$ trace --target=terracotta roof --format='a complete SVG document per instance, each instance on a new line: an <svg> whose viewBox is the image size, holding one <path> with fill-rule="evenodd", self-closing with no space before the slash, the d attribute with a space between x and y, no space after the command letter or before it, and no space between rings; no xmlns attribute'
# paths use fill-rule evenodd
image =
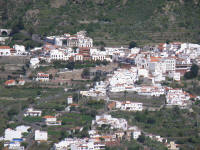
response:
<svg viewBox="0 0 200 150"><path fill-rule="evenodd" d="M47 119L48 118L57 118L53 116L44 116L43 118Z"/></svg>
<svg viewBox="0 0 200 150"><path fill-rule="evenodd" d="M5 83L5 85L9 85L10 84L15 83L15 80L7 80Z"/></svg>
<svg viewBox="0 0 200 150"><path fill-rule="evenodd" d="M150 57L150 61L153 62L158 62L159 61L161 57Z"/></svg>
<svg viewBox="0 0 200 150"><path fill-rule="evenodd" d="M117 102L110 102L112 103L108 104L108 108L111 109L113 109L115 107L116 103Z"/></svg>
<svg viewBox="0 0 200 150"><path fill-rule="evenodd" d="M80 105L76 104L71 104L71 106L75 106L76 107Z"/></svg>
<svg viewBox="0 0 200 150"><path fill-rule="evenodd" d="M8 46L0 46L0 49L12 49Z"/></svg>

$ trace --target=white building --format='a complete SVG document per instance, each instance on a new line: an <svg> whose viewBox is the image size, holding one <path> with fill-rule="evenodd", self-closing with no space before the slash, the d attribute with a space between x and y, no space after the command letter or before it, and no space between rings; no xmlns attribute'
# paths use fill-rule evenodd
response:
<svg viewBox="0 0 200 150"><path fill-rule="evenodd" d="M65 60L63 61L69 60L69 56L68 58L67 53L62 50L56 49L55 50L51 50L50 53L50 59L53 60Z"/></svg>
<svg viewBox="0 0 200 150"><path fill-rule="evenodd" d="M68 96L67 101L68 106L69 105L73 103L73 97L72 96Z"/></svg>
<svg viewBox="0 0 200 150"><path fill-rule="evenodd" d="M8 46L0 46L0 56L10 56L11 54L11 48Z"/></svg>
<svg viewBox="0 0 200 150"><path fill-rule="evenodd" d="M121 118L112 118L111 115L108 115L104 114L100 116L97 115L95 120L92 121L92 125L96 125L101 127L103 124L108 125L112 126L111 127L111 129L118 129L127 130L127 127L128 125L126 120Z"/></svg>
<svg viewBox="0 0 200 150"><path fill-rule="evenodd" d="M176 67L176 59L175 58L171 58L169 57L165 59L164 62L166 65L166 70L167 72L174 71L175 71Z"/></svg>
<svg viewBox="0 0 200 150"><path fill-rule="evenodd" d="M26 46L20 45L15 44L13 47L15 50L17 55L25 55L26 54L25 47Z"/></svg>
<svg viewBox="0 0 200 150"><path fill-rule="evenodd" d="M174 72L176 71L172 72L169 74L169 77L173 78L173 80L178 81L180 81L181 77L181 76L180 72Z"/></svg>
<svg viewBox="0 0 200 150"><path fill-rule="evenodd" d="M182 90L183 89L175 89L169 88L166 96L166 101L167 105L174 105L183 106L187 106L188 102L189 104L190 95Z"/></svg>
<svg viewBox="0 0 200 150"><path fill-rule="evenodd" d="M35 69L35 68L39 67L40 60L38 59L40 58L31 58L30 61L30 67Z"/></svg>
<svg viewBox="0 0 200 150"><path fill-rule="evenodd" d="M47 82L49 81L49 74L41 72L40 71L37 75L36 81Z"/></svg>
<svg viewBox="0 0 200 150"><path fill-rule="evenodd" d="M152 96L160 96L165 94L165 88L164 88L161 86L143 86L139 88L138 87L137 91L139 95Z"/></svg>
<svg viewBox="0 0 200 150"><path fill-rule="evenodd" d="M64 139L64 140L54 144L54 150L69 150L67 149L74 150L100 150L105 149L105 144L99 142L95 142L91 139L86 138L82 139L76 138L68 138Z"/></svg>
<svg viewBox="0 0 200 150"><path fill-rule="evenodd" d="M45 131L36 130L35 133L35 141L47 141L48 139L48 133Z"/></svg>
<svg viewBox="0 0 200 150"><path fill-rule="evenodd" d="M45 124L49 126L61 125L61 121L57 121L57 118L54 116L45 116L43 117L45 120Z"/></svg>
<svg viewBox="0 0 200 150"><path fill-rule="evenodd" d="M67 39L65 39L67 42L67 46L70 47L93 47L93 39L86 36L86 31L80 31L75 35L65 34L65 38Z"/></svg>
<svg viewBox="0 0 200 150"><path fill-rule="evenodd" d="M22 137L22 132L21 131L13 130L9 128L5 130L4 140L7 141L13 141L13 139L21 139Z"/></svg>
<svg viewBox="0 0 200 150"><path fill-rule="evenodd" d="M116 108L124 111L142 111L143 109L143 103L139 103L127 101L122 102L118 101L116 101Z"/></svg>
<svg viewBox="0 0 200 150"><path fill-rule="evenodd" d="M127 129L127 133L129 133L130 132L132 137L134 138L132 139L136 139L134 140L138 139L141 134L141 130L136 126L132 126Z"/></svg>
<svg viewBox="0 0 200 150"><path fill-rule="evenodd" d="M22 146L21 147L20 142L10 142L8 143L4 143L4 147L6 147L10 150L24 150L25 149L24 146Z"/></svg>
<svg viewBox="0 0 200 150"><path fill-rule="evenodd" d="M134 91L134 89L135 91L134 82L138 80L138 69L136 67L132 67L129 69L119 69L116 71L114 73L110 79L109 77L109 81L110 85L109 88L111 92L121 92L127 90L132 91L130 90Z"/></svg>
<svg viewBox="0 0 200 150"><path fill-rule="evenodd" d="M74 61L83 61L83 54L75 54L74 59Z"/></svg>
<svg viewBox="0 0 200 150"><path fill-rule="evenodd" d="M100 81L101 82L96 82L95 86L93 87L95 88L92 88L88 91L80 91L80 94L84 96L89 96L93 97L102 96L102 97L107 95L106 94L107 86L108 86L106 82Z"/></svg>
<svg viewBox="0 0 200 150"><path fill-rule="evenodd" d="M37 110L32 109L34 108L28 108L26 112L24 114L25 118L27 116L39 116L37 117L41 116L42 112L43 111Z"/></svg>
<svg viewBox="0 0 200 150"><path fill-rule="evenodd" d="M32 127L28 126L22 125L21 126L17 126L16 129L16 131L19 131L23 133L28 133L28 130Z"/></svg>

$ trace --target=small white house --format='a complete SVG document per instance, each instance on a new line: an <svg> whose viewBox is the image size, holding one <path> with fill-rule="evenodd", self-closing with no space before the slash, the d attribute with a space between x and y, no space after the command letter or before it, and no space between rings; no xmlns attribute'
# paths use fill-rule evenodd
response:
<svg viewBox="0 0 200 150"><path fill-rule="evenodd" d="M73 97L72 96L68 96L67 101L68 105L69 105L73 103Z"/></svg>
<svg viewBox="0 0 200 150"><path fill-rule="evenodd" d="M143 109L143 103L139 103L127 101L123 102L116 101L116 108L121 110L128 111L142 111Z"/></svg>
<svg viewBox="0 0 200 150"><path fill-rule="evenodd" d="M47 141L48 137L48 133L45 131L36 130L35 133L35 141Z"/></svg>
<svg viewBox="0 0 200 150"><path fill-rule="evenodd" d="M10 56L11 54L11 48L8 46L0 46L0 56Z"/></svg>
<svg viewBox="0 0 200 150"><path fill-rule="evenodd" d="M43 73L44 72L39 72L37 75L36 81L47 82L49 81L49 74Z"/></svg>
<svg viewBox="0 0 200 150"><path fill-rule="evenodd" d="M45 121L46 125L50 126L57 125L61 125L61 121L57 121L57 118L54 116L45 116L42 118L46 120Z"/></svg>
<svg viewBox="0 0 200 150"><path fill-rule="evenodd" d="M37 117L41 116L42 112L43 111L37 110L32 109L34 108L28 108L26 112L24 114L25 118L27 116L39 116Z"/></svg>

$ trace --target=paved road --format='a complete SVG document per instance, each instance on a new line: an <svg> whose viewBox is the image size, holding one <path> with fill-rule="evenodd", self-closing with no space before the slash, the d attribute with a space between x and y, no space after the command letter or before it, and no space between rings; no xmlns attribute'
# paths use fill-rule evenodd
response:
<svg viewBox="0 0 200 150"><path fill-rule="evenodd" d="M32 129L28 136L26 137L26 141L28 144L27 148L26 149L26 150L30 150L29 149L34 143L34 134L35 130L41 130L41 126L45 124L43 123L29 123L24 121L23 119L25 111L25 110L21 111L20 111L16 117L18 123L24 125L31 126L31 130ZM59 92L59 93L55 95L51 95L45 98L44 98L37 100L37 104L31 104L27 107L33 107L34 109L34 106L39 105L41 103L57 99L63 97L64 93L65 92Z"/></svg>

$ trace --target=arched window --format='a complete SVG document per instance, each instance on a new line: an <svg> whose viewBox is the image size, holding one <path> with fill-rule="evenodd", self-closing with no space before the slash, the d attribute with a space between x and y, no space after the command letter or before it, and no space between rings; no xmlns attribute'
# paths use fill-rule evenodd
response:
<svg viewBox="0 0 200 150"><path fill-rule="evenodd" d="M3 36L7 36L9 34L5 31L1 31L3 32L1 33Z"/></svg>

